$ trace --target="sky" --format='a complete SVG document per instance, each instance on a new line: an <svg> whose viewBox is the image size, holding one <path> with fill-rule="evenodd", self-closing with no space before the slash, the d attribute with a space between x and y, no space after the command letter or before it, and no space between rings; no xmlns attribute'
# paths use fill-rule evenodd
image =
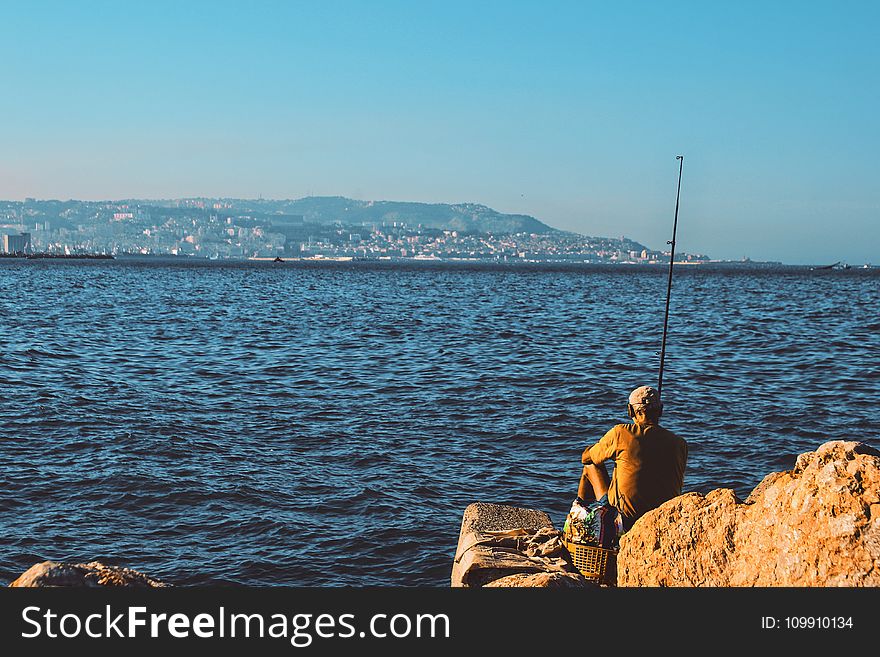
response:
<svg viewBox="0 0 880 657"><path fill-rule="evenodd" d="M632 238L652 248L662 249L671 235L680 153L684 158L677 249L721 259L773 260L791 264L880 263L880 130L880 39L876 38L880 2L619 2L297 1L6 2L0 3L0 198L12 200L211 197L296 198L311 195L340 195L361 199L484 204L503 212L531 214L551 226L588 235Z"/></svg>

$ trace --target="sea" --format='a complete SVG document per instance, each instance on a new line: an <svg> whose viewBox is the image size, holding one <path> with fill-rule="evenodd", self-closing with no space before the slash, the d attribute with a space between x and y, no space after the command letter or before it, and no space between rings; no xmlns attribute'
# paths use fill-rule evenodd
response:
<svg viewBox="0 0 880 657"><path fill-rule="evenodd" d="M350 586L448 587L463 510L474 501L544 509L560 528L578 487L581 451L626 417L626 399L631 388L657 384L668 272L661 266L409 262L269 262L120 257L114 260L0 260L0 583L5 584L39 561L102 562L129 567L176 585ZM663 384L664 425L688 441L685 492L730 488L743 500L767 474L792 469L798 456L830 440L860 440L880 447L876 418L880 391L880 269L812 271L807 267L696 266L674 268Z"/></svg>

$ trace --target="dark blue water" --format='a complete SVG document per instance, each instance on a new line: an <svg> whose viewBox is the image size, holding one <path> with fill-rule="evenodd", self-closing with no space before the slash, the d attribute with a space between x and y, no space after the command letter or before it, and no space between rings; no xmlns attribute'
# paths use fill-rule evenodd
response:
<svg viewBox="0 0 880 657"><path fill-rule="evenodd" d="M580 451L625 417L626 394L635 386L656 382L666 280L665 268L328 264L217 263L169 260L37 261L0 259L0 581L8 582L38 560L99 560L129 566L177 584L233 583L283 585L447 585L463 508L477 500L546 509L560 524L576 492ZM876 409L880 387L880 274L877 269L811 273L806 269L744 270L677 267L664 384L665 424L690 441L686 491L731 487L743 498L767 473L792 468L797 455L832 439L877 440Z"/></svg>

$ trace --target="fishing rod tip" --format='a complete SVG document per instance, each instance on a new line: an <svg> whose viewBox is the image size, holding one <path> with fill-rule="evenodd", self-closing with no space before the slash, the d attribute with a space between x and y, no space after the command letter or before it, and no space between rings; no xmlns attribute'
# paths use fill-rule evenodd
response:
<svg viewBox="0 0 880 657"><path fill-rule="evenodd" d="M676 158L678 160L683 160L684 155L677 155Z"/></svg>

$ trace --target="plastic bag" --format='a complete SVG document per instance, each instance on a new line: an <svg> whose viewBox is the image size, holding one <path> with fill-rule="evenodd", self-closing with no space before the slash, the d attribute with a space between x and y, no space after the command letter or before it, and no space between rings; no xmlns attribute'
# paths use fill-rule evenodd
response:
<svg viewBox="0 0 880 657"><path fill-rule="evenodd" d="M575 499L564 523L563 532L566 540L575 543L597 546L610 549L616 546L618 534L617 520L618 512L616 508L606 503L594 502L587 505L583 505Z"/></svg>

